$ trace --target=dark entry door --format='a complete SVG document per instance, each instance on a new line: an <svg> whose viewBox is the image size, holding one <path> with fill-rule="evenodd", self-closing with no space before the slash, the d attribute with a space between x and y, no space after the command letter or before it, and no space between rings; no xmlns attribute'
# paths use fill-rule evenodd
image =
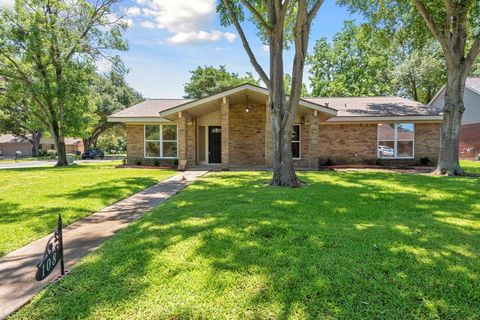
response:
<svg viewBox="0 0 480 320"><path fill-rule="evenodd" d="M208 142L209 150L209 163L221 163L221 127L219 126L209 126Z"/></svg>

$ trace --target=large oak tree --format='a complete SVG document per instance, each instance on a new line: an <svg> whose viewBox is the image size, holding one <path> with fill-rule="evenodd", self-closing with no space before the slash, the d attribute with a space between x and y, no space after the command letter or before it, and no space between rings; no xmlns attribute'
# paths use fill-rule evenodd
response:
<svg viewBox="0 0 480 320"><path fill-rule="evenodd" d="M373 2L369 0L337 0L341 4L347 5L353 9L364 13L369 21L382 27L396 31L402 28L410 30L409 34L413 37L417 37L421 41L426 39L424 29L428 31L438 42L442 49L445 60L447 73L447 81L445 91L444 115L441 130L440 150L436 173L448 175L463 175L464 172L459 163L459 135L462 116L465 108L463 98L466 78L470 72L480 52L480 2L476 0L391 0Z"/></svg>
<svg viewBox="0 0 480 320"><path fill-rule="evenodd" d="M78 133L94 118L92 114L93 108L90 97L89 83L95 70L95 62L100 55L107 57L110 49L126 49L126 44L122 39L121 32L127 25L113 13L117 0L99 0L95 1L79 0L64 1L58 0L17 0L13 9L0 8L0 75L7 81L17 81L20 92L28 98L30 111L41 120L54 138L58 153L57 166L67 165L66 153L64 139L66 135Z"/></svg>
<svg viewBox="0 0 480 320"><path fill-rule="evenodd" d="M221 16L221 21L224 26L233 25L236 29L252 65L269 90L270 108L272 123L272 138L273 176L270 184L276 186L287 186L296 187L300 186L300 182L296 175L292 159L291 138L293 125L302 91L304 68L311 26L313 20L324 0L265 0L261 1L251 0L221 0L218 9ZM268 75L259 62L252 50L241 24L247 17L254 23L263 42L269 46L270 63ZM290 90L287 97L284 81L284 50L289 44L293 44L294 55Z"/></svg>

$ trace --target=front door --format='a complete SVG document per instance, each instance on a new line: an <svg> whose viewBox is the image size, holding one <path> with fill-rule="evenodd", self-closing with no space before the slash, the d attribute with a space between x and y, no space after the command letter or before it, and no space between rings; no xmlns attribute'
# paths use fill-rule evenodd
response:
<svg viewBox="0 0 480 320"><path fill-rule="evenodd" d="M208 141L208 149L209 163L221 163L221 127L219 126L209 126Z"/></svg>

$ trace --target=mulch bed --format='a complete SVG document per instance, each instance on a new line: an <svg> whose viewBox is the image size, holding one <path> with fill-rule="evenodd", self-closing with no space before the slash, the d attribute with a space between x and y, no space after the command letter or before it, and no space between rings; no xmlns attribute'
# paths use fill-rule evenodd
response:
<svg viewBox="0 0 480 320"><path fill-rule="evenodd" d="M332 166L323 166L319 167L319 170L347 171L355 170L361 170L372 169L377 170L392 171L406 173L429 173L434 171L435 167L423 166L392 166L370 165L334 165Z"/></svg>
<svg viewBox="0 0 480 320"><path fill-rule="evenodd" d="M155 169L172 170L176 169L176 167L168 166L156 166L138 165L127 164L123 165L118 165L114 168L127 168L146 169Z"/></svg>

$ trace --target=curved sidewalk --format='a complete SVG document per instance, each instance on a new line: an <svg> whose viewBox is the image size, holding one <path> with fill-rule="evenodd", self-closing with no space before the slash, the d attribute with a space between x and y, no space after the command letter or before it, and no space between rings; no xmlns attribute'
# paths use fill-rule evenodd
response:
<svg viewBox="0 0 480 320"><path fill-rule="evenodd" d="M128 226L132 221L177 193L199 177L203 175L208 171L189 171L179 173L172 177L101 210L68 226L63 229L65 267L70 269L83 257L93 251L104 241L111 237L118 231ZM41 282L35 281L36 264L41 260L47 240L54 233L52 228L52 233L32 243L14 251L0 258L0 319L3 319L31 300L33 296L46 286L54 278L59 275L59 266L51 275Z"/></svg>

